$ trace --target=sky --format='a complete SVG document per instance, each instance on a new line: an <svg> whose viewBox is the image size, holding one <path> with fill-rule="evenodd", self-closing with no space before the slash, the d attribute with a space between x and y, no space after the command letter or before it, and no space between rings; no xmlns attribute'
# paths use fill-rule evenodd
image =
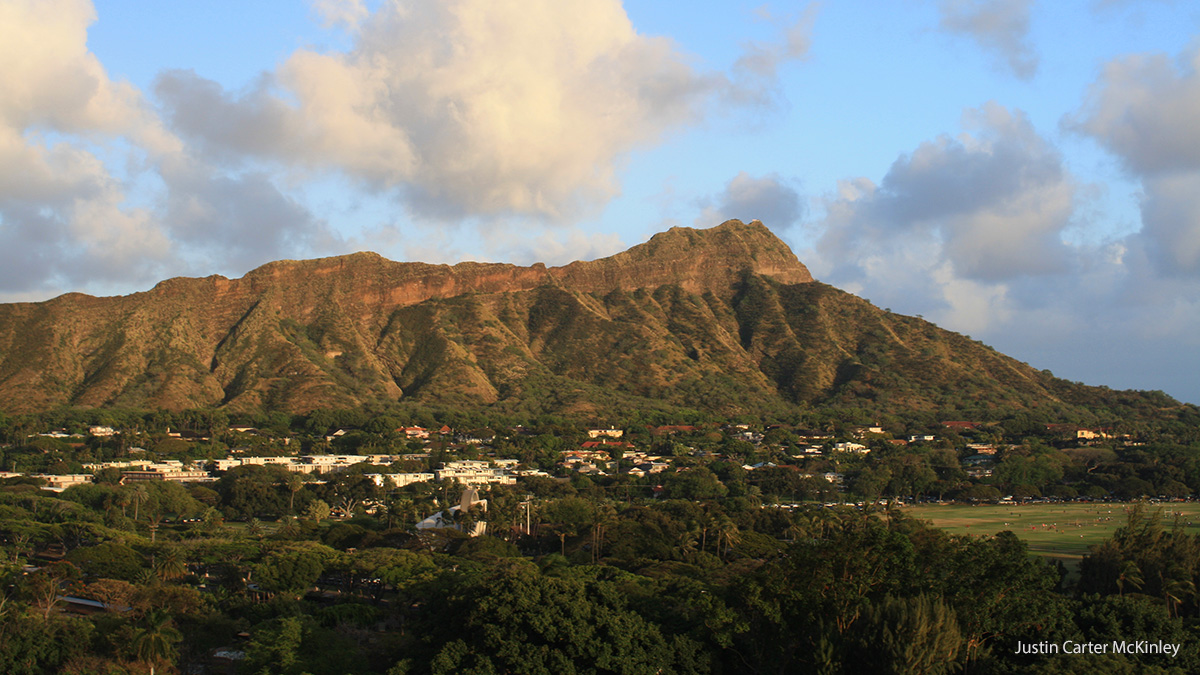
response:
<svg viewBox="0 0 1200 675"><path fill-rule="evenodd" d="M170 276L241 275L265 262L372 250L395 260L452 263L467 260L558 264L616 253L672 226L712 227L729 218L763 220L820 279L902 314L919 315L1053 374L1092 385L1165 391L1183 401L1200 403L1200 8L1183 0L840 0L759 3L585 0L282 1L0 0L0 302L41 301L69 291L108 295L141 291Z"/></svg>

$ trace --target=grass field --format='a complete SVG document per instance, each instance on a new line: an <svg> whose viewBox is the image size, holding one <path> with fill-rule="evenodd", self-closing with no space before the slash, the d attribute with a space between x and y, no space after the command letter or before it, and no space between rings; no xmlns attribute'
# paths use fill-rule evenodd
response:
<svg viewBox="0 0 1200 675"><path fill-rule="evenodd" d="M1077 504L993 505L931 505L906 507L903 512L912 517L930 521L933 525L954 534L989 536L1009 529L1026 542L1031 553L1060 560L1073 572L1092 546L1109 538L1115 529L1124 525L1129 504L1109 503ZM1200 534L1200 503L1167 503L1146 505L1150 510L1162 508L1164 525L1170 526L1178 513L1180 524L1190 534Z"/></svg>

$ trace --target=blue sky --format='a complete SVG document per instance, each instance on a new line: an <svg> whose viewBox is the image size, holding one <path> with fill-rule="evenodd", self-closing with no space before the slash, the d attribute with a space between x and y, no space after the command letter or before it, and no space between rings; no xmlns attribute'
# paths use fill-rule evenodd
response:
<svg viewBox="0 0 1200 675"><path fill-rule="evenodd" d="M339 0L239 3L214 0L170 3L0 0L0 237L0 301L38 301L72 290L102 295L140 291L169 276L239 275L267 261L373 250L396 260L544 262L554 264L615 253L671 226L711 227L726 218L763 219L819 278L901 313L918 314L1069 379L1121 388L1161 389L1183 400L1200 403L1200 124L1200 7L1171 0L914 0L789 3L450 0L434 3Z"/></svg>

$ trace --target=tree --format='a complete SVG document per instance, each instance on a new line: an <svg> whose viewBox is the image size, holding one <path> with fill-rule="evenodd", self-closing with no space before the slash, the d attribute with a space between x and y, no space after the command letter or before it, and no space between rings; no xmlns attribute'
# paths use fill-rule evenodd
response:
<svg viewBox="0 0 1200 675"><path fill-rule="evenodd" d="M77 548L68 555L68 559L77 566L87 577L115 579L131 582L136 580L144 570L145 562L141 555L128 546L114 541L107 541L94 546Z"/></svg>
<svg viewBox="0 0 1200 675"><path fill-rule="evenodd" d="M295 510L294 505L296 493L300 491L304 486L305 482L299 473L288 473L283 482L289 493L288 513L295 515Z"/></svg>
<svg viewBox="0 0 1200 675"><path fill-rule="evenodd" d="M296 672L304 630L302 619L295 617L288 617L272 621L258 627L254 630L252 638L246 649L248 672L259 673L270 675Z"/></svg>
<svg viewBox="0 0 1200 675"><path fill-rule="evenodd" d="M864 671L885 672L900 675L936 675L957 671L956 659L962 638L954 611L940 599L922 595L909 598L887 597L864 613L862 628L858 630L858 645L851 655L850 661L860 661Z"/></svg>
<svg viewBox="0 0 1200 675"><path fill-rule="evenodd" d="M175 645L182 639L182 635L172 626L170 615L160 610L154 610L146 615L141 626L135 631L130 645L133 655L140 661L149 665L151 675L154 675L155 667L173 660L175 653Z"/></svg>
<svg viewBox="0 0 1200 675"><path fill-rule="evenodd" d="M727 489L713 472L706 467L695 467L670 475L664 482L666 489L672 498L695 500L704 500L721 498L727 494Z"/></svg>
<svg viewBox="0 0 1200 675"><path fill-rule="evenodd" d="M740 532L738 526L726 515L722 514L715 520L716 540L718 556L723 559L727 558L732 546L740 540ZM722 543L725 547L722 553Z"/></svg>
<svg viewBox="0 0 1200 675"><path fill-rule="evenodd" d="M293 550L295 551L281 551L272 553L256 567L255 576L263 589L270 592L298 592L313 585L325 569L322 555L315 551Z"/></svg>
<svg viewBox="0 0 1200 675"><path fill-rule="evenodd" d="M1139 590L1144 586L1144 580L1136 562L1132 560L1125 560L1122 564L1119 575L1117 576L1116 583L1119 593L1123 597L1123 592L1126 585Z"/></svg>
<svg viewBox="0 0 1200 675"><path fill-rule="evenodd" d="M43 619L48 621L53 610L58 604L63 593L79 579L79 569L70 562L64 561L50 564L28 575L24 582L25 591L43 612Z"/></svg>
<svg viewBox="0 0 1200 675"><path fill-rule="evenodd" d="M310 502L306 510L306 517L318 523L325 519L329 518L331 513L331 509L327 502L317 499Z"/></svg>
<svg viewBox="0 0 1200 675"><path fill-rule="evenodd" d="M176 549L167 549L156 556L154 564L154 571L158 578L164 581L170 581L180 579L187 575L187 567Z"/></svg>
<svg viewBox="0 0 1200 675"><path fill-rule="evenodd" d="M135 509L134 521L138 520L140 509L149 499L149 493L144 485L139 484L135 484L129 491L130 500Z"/></svg>
<svg viewBox="0 0 1200 675"><path fill-rule="evenodd" d="M632 673L676 672L693 673L705 670L697 655L700 645L685 637L665 638L658 626L625 606L623 594L614 583L539 575L525 564L485 577L472 579L441 601L426 603L437 616L431 616L430 638L436 651L430 662L434 675L469 672L573 673L578 672ZM444 616L462 617L460 622L445 622Z"/></svg>

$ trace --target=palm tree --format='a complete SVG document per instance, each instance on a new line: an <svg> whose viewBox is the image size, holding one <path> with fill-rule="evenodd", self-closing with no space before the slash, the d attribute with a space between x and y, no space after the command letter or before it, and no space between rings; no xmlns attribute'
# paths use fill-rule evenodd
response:
<svg viewBox="0 0 1200 675"><path fill-rule="evenodd" d="M135 507L135 512L134 521L138 520L140 510L140 506L148 500L149 496L148 492L143 485L135 485L132 489L129 496L132 503Z"/></svg>
<svg viewBox="0 0 1200 675"><path fill-rule="evenodd" d="M740 533L736 524L727 515L722 515L718 517L715 526L717 537L717 544L718 556L724 559L727 555L733 544L740 540ZM722 553L721 548L723 542L724 546L724 552Z"/></svg>
<svg viewBox="0 0 1200 675"><path fill-rule="evenodd" d="M795 542L809 534L809 530L798 516L794 516L790 519L788 527L784 531L785 539L790 542Z"/></svg>
<svg viewBox="0 0 1200 675"><path fill-rule="evenodd" d="M295 515L294 504L294 500L297 492L301 490L304 486L304 480L298 473L289 473L284 480L284 485L289 491L289 513Z"/></svg>
<svg viewBox="0 0 1200 675"><path fill-rule="evenodd" d="M159 579L167 581L179 579L187 575L187 570L186 565L180 557L177 551L173 549L169 549L160 555L154 563L154 570Z"/></svg>
<svg viewBox="0 0 1200 675"><path fill-rule="evenodd" d="M1183 578L1172 577L1163 587L1163 594L1168 606L1169 616L1178 616L1178 606L1185 599L1194 595L1196 591L1195 585L1191 580Z"/></svg>
<svg viewBox="0 0 1200 675"><path fill-rule="evenodd" d="M297 518L293 516L286 516L283 520L277 531L278 535L289 538L297 536L301 531Z"/></svg>
<svg viewBox="0 0 1200 675"><path fill-rule="evenodd" d="M171 624L171 616L161 610L153 610L145 618L145 624L135 631L131 646L133 653L138 660L149 665L151 675L154 675L156 665L168 660L175 654L175 644L182 640L182 635Z"/></svg>
<svg viewBox="0 0 1200 675"><path fill-rule="evenodd" d="M115 503L121 507L122 513L122 518L126 517L127 513L127 508L131 502L129 495L126 491L123 490L117 493L114 499Z"/></svg>
<svg viewBox="0 0 1200 675"><path fill-rule="evenodd" d="M616 510L609 504L606 503L599 506L596 513L596 519L593 527L592 538L592 551L593 563L597 562L601 559L605 537L608 528L616 522ZM691 549L695 549L695 542L693 541Z"/></svg>
<svg viewBox="0 0 1200 675"><path fill-rule="evenodd" d="M692 560L695 554L699 541L698 532L698 528L695 528L682 531L679 537L677 549L681 560L686 561Z"/></svg>
<svg viewBox="0 0 1200 675"><path fill-rule="evenodd" d="M265 530L260 520L256 517L251 517L247 525L246 531L250 535L260 539L265 535Z"/></svg>
<svg viewBox="0 0 1200 675"><path fill-rule="evenodd" d="M1116 584L1118 588L1119 595L1123 596L1123 591L1126 584L1139 591L1144 586L1144 580L1141 572L1137 564L1131 560L1126 560L1123 564L1116 580Z"/></svg>

